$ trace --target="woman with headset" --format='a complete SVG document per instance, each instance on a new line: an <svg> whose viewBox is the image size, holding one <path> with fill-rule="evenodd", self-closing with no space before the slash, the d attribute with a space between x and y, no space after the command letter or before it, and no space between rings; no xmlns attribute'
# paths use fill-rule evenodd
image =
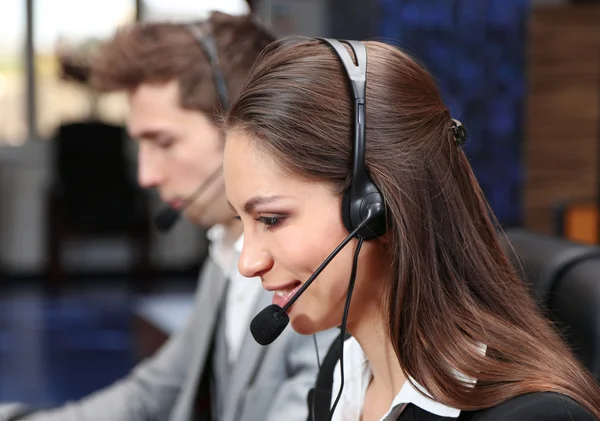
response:
<svg viewBox="0 0 600 421"><path fill-rule="evenodd" d="M465 419L480 420L600 420L600 388L576 360L537 309L500 246L491 214L461 146L466 134L461 123L452 119L431 76L404 52L379 42L343 43L326 39L284 38L274 43L261 55L226 118L227 141L224 159L224 173L228 199L243 222L245 238L238 269L245 277L261 276L263 287L274 292L273 305L255 319L252 332L259 342L268 343L276 338L278 328L289 319L295 330L306 335L342 325L353 337L345 341L334 375L329 417L340 421Z"/></svg>

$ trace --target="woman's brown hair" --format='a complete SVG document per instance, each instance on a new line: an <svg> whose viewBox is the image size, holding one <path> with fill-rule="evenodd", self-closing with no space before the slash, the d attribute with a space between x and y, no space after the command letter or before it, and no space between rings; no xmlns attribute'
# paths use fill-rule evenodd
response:
<svg viewBox="0 0 600 421"><path fill-rule="evenodd" d="M379 42L367 42L366 166L386 201L392 277L386 280L386 306L390 337L403 370L439 401L462 410L474 410L494 406L513 397L531 392L556 392L572 398L600 418L600 390L589 373L577 362L549 323L541 314L503 251L490 210L465 155L453 136L451 117L431 76L403 51ZM239 131L250 137L257 148L275 157L291 173L329 183L341 194L350 182L353 109L347 78L339 60L327 45L318 40L295 37L279 39L262 52L225 121L227 129ZM477 380L476 387L457 376L456 371ZM488 347L485 355L476 349L482 344Z"/></svg>

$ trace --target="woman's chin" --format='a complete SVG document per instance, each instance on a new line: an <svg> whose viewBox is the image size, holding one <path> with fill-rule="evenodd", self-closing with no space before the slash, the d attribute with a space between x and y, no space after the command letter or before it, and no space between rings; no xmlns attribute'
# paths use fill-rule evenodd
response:
<svg viewBox="0 0 600 421"><path fill-rule="evenodd" d="M290 322L293 329L298 333L302 335L311 335L329 329L323 326L323 324L311 317L306 314L290 314Z"/></svg>

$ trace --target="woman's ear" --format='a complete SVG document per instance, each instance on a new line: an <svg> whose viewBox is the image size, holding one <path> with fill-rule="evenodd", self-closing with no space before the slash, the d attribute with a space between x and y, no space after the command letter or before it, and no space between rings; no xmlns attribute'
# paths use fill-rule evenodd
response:
<svg viewBox="0 0 600 421"><path fill-rule="evenodd" d="M390 231L388 229L383 235L379 237L379 239L382 245L388 245L390 244L392 240L392 236Z"/></svg>

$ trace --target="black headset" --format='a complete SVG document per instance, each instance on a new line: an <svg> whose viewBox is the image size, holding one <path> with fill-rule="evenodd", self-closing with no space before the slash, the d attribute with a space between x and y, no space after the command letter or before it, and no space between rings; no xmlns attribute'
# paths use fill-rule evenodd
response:
<svg viewBox="0 0 600 421"><path fill-rule="evenodd" d="M223 73L220 67L218 57L218 52L215 40L210 31L204 31L200 29L198 25L193 23L186 25L190 32L205 54L208 60L213 78L213 82L222 108L226 111L229 107L229 99L228 92Z"/></svg>
<svg viewBox="0 0 600 421"><path fill-rule="evenodd" d="M342 203L342 219L347 231L352 232L368 217L369 221L363 228L358 231L358 236L366 240L377 238L384 234L386 230L386 211L384 199L379 189L369 176L365 162L366 140L366 79L367 57L366 46L361 41L345 40L338 40L327 38L318 38L333 48L344 67L350 84L354 105L353 140L353 158L351 183L349 187L344 193ZM341 43L346 43L353 51L357 64L355 65L348 51Z"/></svg>

